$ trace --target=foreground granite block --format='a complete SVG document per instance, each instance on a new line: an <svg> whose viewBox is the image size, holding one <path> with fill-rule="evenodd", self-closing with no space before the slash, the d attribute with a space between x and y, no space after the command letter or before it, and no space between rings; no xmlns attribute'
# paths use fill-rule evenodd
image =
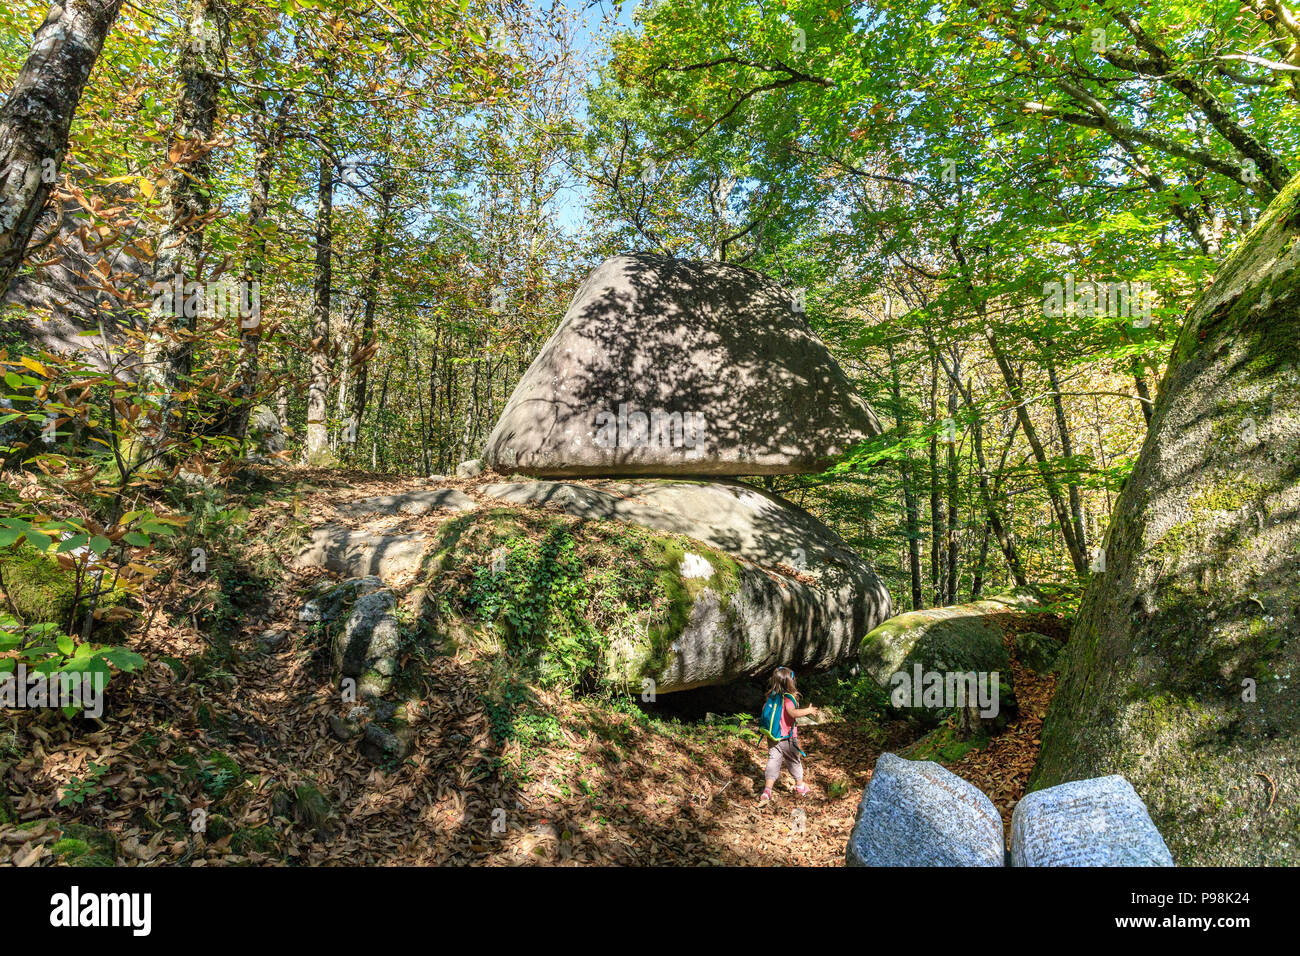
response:
<svg viewBox="0 0 1300 956"><path fill-rule="evenodd" d="M887 752L879 757L863 799L845 856L849 866L1003 866L1005 856L1003 823L991 800L979 790L935 762L909 761Z"/></svg>
<svg viewBox="0 0 1300 956"><path fill-rule="evenodd" d="M1026 795L1015 807L1012 822L1011 858L1013 866L1174 866L1173 859L1161 835L1151 819L1144 803L1124 777L1114 775L1066 783Z"/></svg>

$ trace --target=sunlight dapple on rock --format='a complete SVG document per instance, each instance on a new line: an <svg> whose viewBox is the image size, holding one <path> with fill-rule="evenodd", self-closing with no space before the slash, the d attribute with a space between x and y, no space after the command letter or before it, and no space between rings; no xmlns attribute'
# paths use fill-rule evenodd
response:
<svg viewBox="0 0 1300 956"><path fill-rule="evenodd" d="M755 271L732 265L638 254L613 257L597 268L579 289L563 320L521 379L487 442L485 461L495 471L539 476L748 475L815 472L857 444L881 432L876 417L808 324L800 307L799 290L784 288Z"/></svg>
<svg viewBox="0 0 1300 956"><path fill-rule="evenodd" d="M652 479L592 481L579 482L532 481L492 483L478 487L479 503L456 491L453 499L426 490L339 505L344 516L368 522L360 528L336 521L319 528L297 558L299 566L323 566L341 574L387 580L420 574L436 575L450 553L459 558L471 557L455 523L434 534L413 530L413 522L432 508L458 503L455 513L501 524L519 510L561 513L585 520L636 526L665 544L654 552L667 563L656 568L673 600L667 609L636 608L649 616L641 634L609 648L605 663L609 680L638 687L649 678L660 694L762 674L778 664L823 668L851 657L861 636L890 615L890 596L875 572L832 531L803 510L777 496L736 482L695 482ZM661 626L648 627L655 614L665 618ZM700 543L677 546L678 536ZM490 566L490 554L473 558Z"/></svg>

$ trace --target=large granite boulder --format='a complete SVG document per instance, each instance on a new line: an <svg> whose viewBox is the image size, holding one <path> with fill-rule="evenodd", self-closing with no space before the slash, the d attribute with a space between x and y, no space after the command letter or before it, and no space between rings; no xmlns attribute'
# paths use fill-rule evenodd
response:
<svg viewBox="0 0 1300 956"><path fill-rule="evenodd" d="M489 484L479 491L516 506L547 506L578 517L617 521L668 534L688 536L720 554L721 562L702 547L687 550L673 570L693 599L665 654L649 639L626 655L622 667L628 679L653 677L659 693L687 689L765 673L779 663L797 667L825 667L851 657L859 638L891 613L890 594L869 566L828 528L810 514L779 497L739 483L654 480L623 481L595 480L583 483L536 481ZM734 570L731 575L722 573L724 564Z"/></svg>
<svg viewBox="0 0 1300 956"><path fill-rule="evenodd" d="M969 679L961 675L975 675L984 718L1002 723L1016 711L1009 654L994 616L1029 608L1032 599L1013 593L966 604L909 612L886 620L863 638L857 655L864 674L891 693L894 705L925 725L935 724L955 707L964 706L959 691L970 687ZM941 686L943 693L932 693Z"/></svg>
<svg viewBox="0 0 1300 956"><path fill-rule="evenodd" d="M991 800L978 789L935 762L905 760L891 753L881 754L862 799L846 853L848 866L1003 866L1005 859L1003 822Z"/></svg>
<svg viewBox="0 0 1300 956"><path fill-rule="evenodd" d="M1014 866L1174 866L1171 854L1140 797L1121 775L1076 781L1027 794L1015 807L1012 820L1011 859Z"/></svg>
<svg viewBox="0 0 1300 956"><path fill-rule="evenodd" d="M660 694L765 674L779 664L816 669L851 659L861 637L890 615L890 595L870 566L815 517L779 497L739 483L642 479L575 482L527 481L480 485L480 504L457 492L449 496L420 491L340 505L339 512L365 523L360 527L337 521L319 527L295 559L299 566L323 566L340 574L377 576L387 581L421 575L490 574L501 570L503 542L538 536L519 520L520 514L562 515L592 524L630 526L645 532L641 550L634 552L629 539L620 544L630 565L640 561L656 580L655 593L629 612L643 616L643 625L603 646L603 674L611 683L639 688L649 679ZM460 514L434 531L417 529L418 517L434 509ZM551 533L582 537L582 529L550 528ZM619 602L635 604L639 599L624 595Z"/></svg>
<svg viewBox="0 0 1300 956"><path fill-rule="evenodd" d="M579 289L566 315L519 382L487 443L484 460L495 471L543 476L740 475L815 472L854 445L880 432L879 423L799 311L797 294L748 269L722 263L685 261L647 254L617 256L600 265Z"/></svg>

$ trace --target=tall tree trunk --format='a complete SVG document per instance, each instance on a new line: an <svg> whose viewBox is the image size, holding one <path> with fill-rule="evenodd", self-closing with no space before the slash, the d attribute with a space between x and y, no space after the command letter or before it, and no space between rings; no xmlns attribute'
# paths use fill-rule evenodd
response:
<svg viewBox="0 0 1300 956"><path fill-rule="evenodd" d="M945 605L957 604L959 557L958 536L959 532L958 471L957 440L953 430L947 443L947 501L946 530L946 582ZM955 423L957 412L957 391L950 383L947 406L949 419ZM959 357L954 353L954 366L960 375Z"/></svg>
<svg viewBox="0 0 1300 956"><path fill-rule="evenodd" d="M383 265L387 255L388 232L391 226L392 201L395 190L395 184L385 169L379 192L380 208L372 236L370 255L371 262L363 290L363 315L360 351L363 360L357 363L350 425L355 433L359 433L367 401L369 349L374 341L374 331L377 302L383 271Z"/></svg>
<svg viewBox="0 0 1300 956"><path fill-rule="evenodd" d="M974 414L971 429L972 444L977 466L980 495L995 537L1016 585L1025 587L1027 579L1019 553L1011 533L1009 521L1002 515L999 500L1000 496L990 486L990 472L984 447L982 425L974 394L970 386L961 382L956 373L958 369L949 366L936 349L933 354L939 359L968 409ZM1014 428L1002 457L1003 464L1014 437Z"/></svg>
<svg viewBox="0 0 1300 956"><path fill-rule="evenodd" d="M193 356L193 339L198 317L184 289L187 283L205 281L200 275L205 229L211 211L210 154L213 144L224 64L225 22L215 0L193 0L189 7L186 31L179 60L179 90L175 115L175 129L167 154L166 203L154 266L154 282L171 284L172 294L163 293L156 303L169 303L152 315L154 323L144 350L140 381L155 403L158 419L139 451L153 458L161 455L172 427L176 388L190 375ZM206 294L202 299L205 310L210 306Z"/></svg>
<svg viewBox="0 0 1300 956"><path fill-rule="evenodd" d="M427 421L425 417L423 397L420 390L421 372L419 359L416 355L415 362L415 372L413 380L416 396L415 405L419 411L420 419L420 425L419 434L425 434L427 429ZM432 473L428 442L421 442L420 452L421 458L422 474L427 476Z"/></svg>
<svg viewBox="0 0 1300 956"><path fill-rule="evenodd" d="M32 47L0 112L0 300L4 296L20 265L63 163L71 124L85 86L120 9L121 0L67 0L53 4L42 25L35 31Z"/></svg>
<svg viewBox="0 0 1300 956"><path fill-rule="evenodd" d="M980 550L973 574L970 601L978 600L982 592L991 535L991 522L986 518L983 524Z"/></svg>
<svg viewBox="0 0 1300 956"><path fill-rule="evenodd" d="M290 370L287 357L281 364L281 381L276 390L276 409L281 431L288 435L290 427L289 395L286 382L290 379Z"/></svg>
<svg viewBox="0 0 1300 956"><path fill-rule="evenodd" d="M429 402L427 422L427 430L422 437L426 447L434 446L436 439L438 415L438 381L439 357L442 341L442 325L440 321L435 327L433 345L430 356L429 385ZM431 460L431 467L441 467L441 457L439 452L436 460Z"/></svg>
<svg viewBox="0 0 1300 956"><path fill-rule="evenodd" d="M906 532L908 540L908 562L912 604L912 610L925 608L922 580L920 549L919 509L913 484L911 453L906 448L899 462L900 478L903 487L905 508ZM891 383L900 442L905 442L909 432L908 425L903 409L900 376L892 343L888 343L888 356L891 372Z"/></svg>
<svg viewBox="0 0 1300 956"><path fill-rule="evenodd" d="M1044 353L1044 360L1052 390L1053 405L1057 427L1060 437L1062 455L1067 459L1073 458L1074 451L1057 372L1051 353L1055 343L1048 339ZM1069 480L1067 486L1071 515L1078 548L1087 556L1088 550L1086 527L1080 490L1077 481Z"/></svg>
<svg viewBox="0 0 1300 956"><path fill-rule="evenodd" d="M356 440L356 432L351 422L346 420L347 412L347 404L350 397L349 390L349 372L352 361L351 320L342 334L343 345L339 363L339 373L335 415L341 426L335 430L335 438L332 446L337 455L340 444L354 445ZM351 318L355 318L355 311L353 311Z"/></svg>
<svg viewBox="0 0 1300 956"><path fill-rule="evenodd" d="M941 588L941 550L943 537L942 530L943 517L938 474L938 436L931 435L928 446L929 471L930 539L930 581L933 606L943 606L943 592ZM935 421L937 416L938 362L937 353L932 344L929 406L930 420Z"/></svg>
<svg viewBox="0 0 1300 956"><path fill-rule="evenodd" d="M998 543L1014 582L1018 586L1027 586L1028 580L1011 529L1009 520L1003 516L999 502L1001 495L997 489L990 486L988 465L983 444L983 426L977 421L972 427L972 441L978 467L978 482L981 496L994 536Z"/></svg>
<svg viewBox="0 0 1300 956"><path fill-rule="evenodd" d="M970 264L962 246L959 233L953 233L949 239L949 244L957 261L964 285L975 309L984 323L985 335L1005 384L1013 400L1017 417L1034 454L1038 469L1045 485L1073 566L1079 575L1086 574L1087 560L1076 539L1068 510L1060 493L1059 485L1053 473L1026 406L1022 387L999 341L988 316L986 297L976 288ZM954 370L948 369L950 377L957 379Z"/></svg>
<svg viewBox="0 0 1300 956"><path fill-rule="evenodd" d="M1148 384L1138 360L1133 359L1132 368L1137 394L1141 400L1140 404L1146 425L1149 429L1151 422L1153 404L1151 400Z"/></svg>
<svg viewBox="0 0 1300 956"><path fill-rule="evenodd" d="M283 145L287 120L294 97L289 95L280 100L272 130L259 141L249 202L248 227L251 237L251 246L246 269L246 278L251 288L259 288L264 274L268 242L263 224L270 206L270 187L277 156ZM245 437L257 387L260 358L261 321L259 315L254 323L240 322L240 377L236 397L238 401L234 412L232 435L241 440ZM270 120L263 94L259 92L254 99L254 125L259 131L266 130Z"/></svg>
<svg viewBox="0 0 1300 956"><path fill-rule="evenodd" d="M377 427L375 432L376 436L383 423L390 378L393 367L392 363L387 363L385 369L376 410ZM377 469L377 451L378 441L377 436L372 442L372 470ZM386 461L387 456L382 459Z"/></svg>
<svg viewBox="0 0 1300 956"><path fill-rule="evenodd" d="M478 383L480 370L478 358L473 358L471 362L471 380L466 399L465 414L462 431L461 452L460 456L462 460L470 459L472 451L476 421L478 414L478 396L479 388Z"/></svg>
<svg viewBox="0 0 1300 956"><path fill-rule="evenodd" d="M334 159L329 148L322 146L318 163L316 215L314 240L315 264L310 340L310 366L308 390L305 454L309 464L318 464L328 459L328 432L327 428L328 400L331 373L330 360L330 329L332 273Z"/></svg>
<svg viewBox="0 0 1300 956"><path fill-rule="evenodd" d="M1015 410L1026 438L1031 447L1037 467L1045 487L1072 564L1079 575L1087 573L1087 559L1076 538L1070 512L1060 491L1060 487L1026 405L1022 387L1003 348L994 333L990 329L986 337L1009 393L1015 405Z"/></svg>

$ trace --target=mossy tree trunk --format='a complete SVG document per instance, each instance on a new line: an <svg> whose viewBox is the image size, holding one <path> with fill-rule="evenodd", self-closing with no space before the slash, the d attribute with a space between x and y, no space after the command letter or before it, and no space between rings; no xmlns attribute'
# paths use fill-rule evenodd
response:
<svg viewBox="0 0 1300 956"><path fill-rule="evenodd" d="M1289 184L1191 310L1181 330L1140 457L1118 501L1104 547L1107 565L1089 584L1064 660L1064 671L1045 726L1034 788L1102 774L1123 773L1144 798L1179 864L1300 863L1300 715L1295 684L1300 656L1300 481L1300 381L1295 364L1300 332L1300 177Z"/></svg>

